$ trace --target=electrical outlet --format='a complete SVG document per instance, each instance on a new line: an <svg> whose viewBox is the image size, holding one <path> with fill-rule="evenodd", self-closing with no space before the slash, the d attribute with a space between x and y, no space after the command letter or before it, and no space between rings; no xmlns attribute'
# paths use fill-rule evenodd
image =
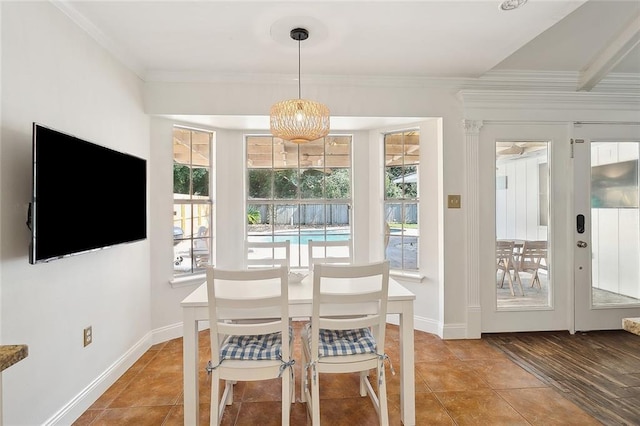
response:
<svg viewBox="0 0 640 426"><path fill-rule="evenodd" d="M90 344L92 343L92 336L93 338L92 331L92 326L89 326L84 329L84 345L85 347Z"/></svg>
<svg viewBox="0 0 640 426"><path fill-rule="evenodd" d="M448 208L460 208L461 206L461 196L459 195L448 195Z"/></svg>

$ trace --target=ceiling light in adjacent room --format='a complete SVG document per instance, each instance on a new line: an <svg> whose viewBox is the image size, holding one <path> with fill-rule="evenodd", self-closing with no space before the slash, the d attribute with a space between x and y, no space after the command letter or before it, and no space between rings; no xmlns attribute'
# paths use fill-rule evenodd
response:
<svg viewBox="0 0 640 426"><path fill-rule="evenodd" d="M504 0L500 5L500 9L505 11L517 9L523 5L528 1L526 0Z"/></svg>

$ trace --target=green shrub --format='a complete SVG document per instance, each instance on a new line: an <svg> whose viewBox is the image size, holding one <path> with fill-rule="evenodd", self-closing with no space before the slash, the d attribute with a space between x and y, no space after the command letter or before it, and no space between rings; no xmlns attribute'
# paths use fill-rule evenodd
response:
<svg viewBox="0 0 640 426"><path fill-rule="evenodd" d="M261 221L261 215L259 210L250 207L247 212L247 216L248 224L255 225L255 224L259 224Z"/></svg>

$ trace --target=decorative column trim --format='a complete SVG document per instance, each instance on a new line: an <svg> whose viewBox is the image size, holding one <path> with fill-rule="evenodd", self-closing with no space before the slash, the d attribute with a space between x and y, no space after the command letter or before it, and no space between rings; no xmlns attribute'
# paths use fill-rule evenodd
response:
<svg viewBox="0 0 640 426"><path fill-rule="evenodd" d="M479 338L481 333L481 313L479 267L479 194L479 135L483 122L479 120L466 120L462 122L465 133L465 142L466 196L466 226L467 242L466 246L467 272L467 338Z"/></svg>

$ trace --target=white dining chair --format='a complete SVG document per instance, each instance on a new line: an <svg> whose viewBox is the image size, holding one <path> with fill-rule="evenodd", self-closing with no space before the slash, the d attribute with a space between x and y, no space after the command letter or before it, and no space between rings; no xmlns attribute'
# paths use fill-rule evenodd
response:
<svg viewBox="0 0 640 426"><path fill-rule="evenodd" d="M291 351L292 329L290 325L288 311L288 270L286 266L271 268L247 270L224 270L210 266L206 269L211 348L211 360L206 367L211 376L211 396L210 425L220 425L225 407L233 403L233 386L238 381L253 381L280 378L282 387L282 400L281 425L289 425L290 407L295 400L294 393L293 361ZM231 321L229 319L241 319L250 313L251 322ZM220 380L224 380L224 392L220 397Z"/></svg>
<svg viewBox="0 0 640 426"><path fill-rule="evenodd" d="M289 239L284 241L274 242L264 242L246 241L246 262L247 268L261 268L285 265L289 271L290 269L290 243Z"/></svg>
<svg viewBox="0 0 640 426"><path fill-rule="evenodd" d="M308 259L309 271L312 271L314 263L345 264L350 264L353 262L352 249L352 239L346 240L327 241L319 240L308 240Z"/></svg>
<svg viewBox="0 0 640 426"><path fill-rule="evenodd" d="M375 263L359 265L335 265L316 263L313 272L313 304L311 321L304 326L302 332L302 364L304 375L301 381L301 400L306 403L314 426L320 425L320 375L328 373L360 373L360 393L362 397L369 395L378 416L380 425L388 425L388 415L385 371L385 362L388 358L384 352L389 275L389 261ZM376 381L375 390L370 381L369 374L372 369L376 371Z"/></svg>

